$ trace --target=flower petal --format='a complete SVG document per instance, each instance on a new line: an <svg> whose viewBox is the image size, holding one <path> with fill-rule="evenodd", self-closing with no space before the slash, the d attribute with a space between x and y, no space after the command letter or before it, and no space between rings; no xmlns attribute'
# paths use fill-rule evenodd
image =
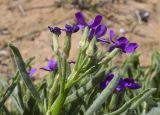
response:
<svg viewBox="0 0 160 115"><path fill-rule="evenodd" d="M142 87L137 83L133 83L132 85L128 86L128 88L133 89L138 89Z"/></svg>
<svg viewBox="0 0 160 115"><path fill-rule="evenodd" d="M60 29L62 30L70 33L74 33L78 31L79 29L80 28L76 25L70 25L66 24L65 27L65 29Z"/></svg>
<svg viewBox="0 0 160 115"><path fill-rule="evenodd" d="M57 69L57 62L54 60L49 60L48 63L48 68L53 71Z"/></svg>
<svg viewBox="0 0 160 115"><path fill-rule="evenodd" d="M110 41L114 43L113 39L115 35L114 29L113 31L111 28L110 33Z"/></svg>
<svg viewBox="0 0 160 115"><path fill-rule="evenodd" d="M115 43L116 46L119 46L123 44L126 45L130 44L129 43L128 39L125 37L121 37L117 39Z"/></svg>
<svg viewBox="0 0 160 115"><path fill-rule="evenodd" d="M61 33L61 29L58 27L52 27L48 26L48 28L50 31L51 32L57 34L59 36Z"/></svg>
<svg viewBox="0 0 160 115"><path fill-rule="evenodd" d="M75 25L73 25L72 28L72 33L74 33L78 31L80 29L79 26Z"/></svg>
<svg viewBox="0 0 160 115"><path fill-rule="evenodd" d="M39 69L47 71L54 71L52 70L48 67L42 67Z"/></svg>
<svg viewBox="0 0 160 115"><path fill-rule="evenodd" d="M118 86L116 88L117 92L118 90L119 92L124 90L125 88L125 81L121 78L119 81Z"/></svg>
<svg viewBox="0 0 160 115"><path fill-rule="evenodd" d="M29 77L32 77L34 73L35 74L37 70L36 68L32 68L28 73Z"/></svg>
<svg viewBox="0 0 160 115"><path fill-rule="evenodd" d="M75 15L76 18L78 22L78 24L83 25L87 25L84 17L82 13L83 12L77 12Z"/></svg>
<svg viewBox="0 0 160 115"><path fill-rule="evenodd" d="M99 85L100 89L103 89L101 90L105 89L106 85L104 82L101 82Z"/></svg>
<svg viewBox="0 0 160 115"><path fill-rule="evenodd" d="M107 88L107 86L113 78L115 76L111 73L108 73L106 76L105 80L100 83L100 88L103 90L106 86Z"/></svg>
<svg viewBox="0 0 160 115"><path fill-rule="evenodd" d="M125 51L127 46L128 46L129 42L127 38L123 37L118 38L115 42L116 43L114 43L116 48L120 48L125 54L127 52Z"/></svg>
<svg viewBox="0 0 160 115"><path fill-rule="evenodd" d="M76 25L80 28L79 29L83 30L85 27L85 25L78 24Z"/></svg>
<svg viewBox="0 0 160 115"><path fill-rule="evenodd" d="M106 75L106 79L109 81L111 81L113 79L114 75L115 74L109 73Z"/></svg>
<svg viewBox="0 0 160 115"><path fill-rule="evenodd" d="M98 42L101 42L109 44L110 42L105 38L97 38Z"/></svg>
<svg viewBox="0 0 160 115"><path fill-rule="evenodd" d="M95 34L97 38L99 38L105 35L107 31L107 27L104 25L99 25L96 29Z"/></svg>
<svg viewBox="0 0 160 115"><path fill-rule="evenodd" d="M131 86L134 82L133 78L125 78L124 80L125 84L124 82L125 87Z"/></svg>
<svg viewBox="0 0 160 115"><path fill-rule="evenodd" d="M136 48L138 47L137 43L129 43L129 44L125 49L126 54L127 53L131 53L135 52Z"/></svg>
<svg viewBox="0 0 160 115"><path fill-rule="evenodd" d="M111 47L110 45L108 52L110 52L116 48L115 44L114 46L113 44Z"/></svg>
<svg viewBox="0 0 160 115"><path fill-rule="evenodd" d="M65 26L66 29L70 29L72 26L67 24Z"/></svg>
<svg viewBox="0 0 160 115"><path fill-rule="evenodd" d="M90 33L89 34L88 39L90 40L94 37L95 33L95 29L91 29Z"/></svg>
<svg viewBox="0 0 160 115"><path fill-rule="evenodd" d="M137 82L136 84L133 78L126 78L124 79L125 85L125 87L127 87L131 89L139 89L141 87Z"/></svg>
<svg viewBox="0 0 160 115"><path fill-rule="evenodd" d="M116 91L120 92L124 90L126 88L122 85L118 85L116 88Z"/></svg>
<svg viewBox="0 0 160 115"><path fill-rule="evenodd" d="M103 17L101 15L97 15L93 21L92 23L88 24L89 28L93 28L97 26L101 23Z"/></svg>

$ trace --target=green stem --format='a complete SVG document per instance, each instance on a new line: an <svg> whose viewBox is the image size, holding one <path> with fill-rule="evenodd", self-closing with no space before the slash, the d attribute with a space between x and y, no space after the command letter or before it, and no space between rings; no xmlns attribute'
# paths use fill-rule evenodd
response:
<svg viewBox="0 0 160 115"><path fill-rule="evenodd" d="M102 64L107 63L115 56L120 52L120 49L116 48L106 56L103 60L98 63L98 64Z"/></svg>
<svg viewBox="0 0 160 115"><path fill-rule="evenodd" d="M90 91L92 88L93 87L99 83L103 78L105 73L104 68L101 68L98 73L97 72L95 76L93 76L93 78L87 83L86 84L86 85L82 87L69 96L68 96L66 100L65 105L67 105L67 104L72 102L78 100L79 97L83 97L86 93Z"/></svg>
<svg viewBox="0 0 160 115"><path fill-rule="evenodd" d="M89 57L93 56L96 51L95 52L96 47L95 49L96 45L96 43L97 39L96 36L94 36L90 43L89 44L89 45L86 51L86 55L90 56Z"/></svg>
<svg viewBox="0 0 160 115"><path fill-rule="evenodd" d="M68 58L69 56L70 51L71 47L71 33L66 33L66 35L64 43L64 49L63 50L65 54L65 57Z"/></svg>
<svg viewBox="0 0 160 115"><path fill-rule="evenodd" d="M83 50L85 47L84 47L87 41L88 36L89 32L89 28L87 27L85 27L80 41L79 44L81 49Z"/></svg>
<svg viewBox="0 0 160 115"><path fill-rule="evenodd" d="M50 85L48 85L50 89L51 88L54 81L55 76L55 72L50 72L48 84Z"/></svg>
<svg viewBox="0 0 160 115"><path fill-rule="evenodd" d="M63 80L61 82L60 93L53 105L52 105L50 110L51 110L52 115L59 115L63 106L63 105L68 93L74 84L74 81L77 75L79 74L80 70L78 70L71 75L73 75L69 81L68 81L66 85L64 85L64 79L65 81L64 77L60 80ZM81 68L83 66L85 61L86 61L87 57L81 65Z"/></svg>
<svg viewBox="0 0 160 115"><path fill-rule="evenodd" d="M55 76L57 77L53 80L55 80L49 92L49 97L48 104L48 108L50 108L56 96L58 86L59 76Z"/></svg>
<svg viewBox="0 0 160 115"><path fill-rule="evenodd" d="M77 70L78 68L78 66L80 62L82 54L82 50L80 49L78 53L78 55L76 59L77 60L75 66L75 68L73 69Z"/></svg>
<svg viewBox="0 0 160 115"><path fill-rule="evenodd" d="M60 52L58 50L57 53L56 58L58 62L58 70L60 83L60 93L63 92L64 87L63 87L62 83L63 85L63 79L64 81L63 76L62 63L62 58L61 60Z"/></svg>
<svg viewBox="0 0 160 115"><path fill-rule="evenodd" d="M60 87L60 93L64 93L65 84L66 72L66 68L67 64L66 66L67 62L65 58L66 57L63 57L62 62L63 60L62 67L62 75Z"/></svg>
<svg viewBox="0 0 160 115"><path fill-rule="evenodd" d="M59 48L58 35L54 34L53 35L52 39L53 41L53 49L56 54L57 52L59 49Z"/></svg>
<svg viewBox="0 0 160 115"><path fill-rule="evenodd" d="M67 94L68 93L62 93L64 94L60 94L57 98L55 102L52 106L51 108L52 112L51 110L51 115L60 115L61 109L62 111L63 104L66 98Z"/></svg>
<svg viewBox="0 0 160 115"><path fill-rule="evenodd" d="M122 103L122 99L124 95L124 92L114 92L114 93L111 98L111 103L110 101L109 108L110 112L114 111L115 110L120 107Z"/></svg>

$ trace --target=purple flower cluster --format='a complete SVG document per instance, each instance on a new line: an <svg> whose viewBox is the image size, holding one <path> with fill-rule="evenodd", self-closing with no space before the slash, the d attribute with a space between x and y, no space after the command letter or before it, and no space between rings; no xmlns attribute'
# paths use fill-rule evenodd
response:
<svg viewBox="0 0 160 115"><path fill-rule="evenodd" d="M117 88L116 86L116 91L121 92L119 91L124 91L126 88L131 89L138 89L142 87L137 83L135 82L133 78L121 78L119 81ZM106 76L105 80L100 83L100 87L102 90L106 87L107 87L111 80L113 79L114 75L112 73L108 73Z"/></svg>
<svg viewBox="0 0 160 115"><path fill-rule="evenodd" d="M97 39L97 41L98 41L106 43L110 43L104 38L102 38L106 33L107 32L107 28L106 26L101 24L103 17L99 15L97 15L93 21L88 23L86 22L84 17L82 13L80 12L79 12L75 14L75 16L77 20L77 25L81 28L79 29L84 29L85 26L88 26L90 30L90 32L88 38L90 41L95 35Z"/></svg>
<svg viewBox="0 0 160 115"><path fill-rule="evenodd" d="M107 32L107 26L101 24L102 20L103 17L99 15L97 15L93 21L88 23L86 22L84 17L82 13L80 12L79 12L75 14L75 16L77 20L77 25L81 28L79 29L83 29L86 26L88 26L90 30L90 32L88 38L90 41L95 35L97 39L97 41L109 44L111 44L110 48L109 46L109 51L111 51L116 48L122 49L121 50L122 52L127 53L131 53L135 52L136 48L138 47L137 43L129 43L129 40L125 37L119 37L114 43L113 38L115 37L114 32L113 30L110 30L110 40L108 40L105 38L102 37L105 36Z"/></svg>
<svg viewBox="0 0 160 115"><path fill-rule="evenodd" d="M89 29L88 41L89 40L90 40L95 36L97 39L97 41L109 44L110 45L109 50L109 52L116 48L122 49L121 50L122 52L127 53L131 53L135 52L136 48L138 47L137 43L130 43L128 39L125 37L120 37L115 41L113 41L114 36L115 37L114 33L115 34L113 30L110 30L109 35L110 33L110 39L108 40L102 36L105 36L107 32L107 26L101 24L103 17L99 15L96 16L93 21L89 22L86 22L86 20L82 12L77 12L75 15L77 22L78 23L74 25L70 25L66 24L64 28L54 27L48 27L50 31L51 32L59 36L61 33L61 31L65 31L67 33L71 34L76 32L80 30L78 29L82 29L82 30L86 27L90 28ZM57 68L57 62L54 60L50 60L49 59L48 64L46 67L42 67L40 68L41 70L50 71L55 71ZM133 81L129 78L127 79L121 79L119 84L125 84L125 88L127 83L135 85ZM106 86L113 77L113 75L108 75L108 76L104 82L105 82L105 84ZM28 73L29 76L31 77L37 70L36 68L32 68ZM74 61L72 61L68 63L72 64L70 63L75 63ZM119 85L119 87L124 87L123 85ZM126 86L129 88L131 88L131 86ZM103 87L104 83L101 84Z"/></svg>
<svg viewBox="0 0 160 115"><path fill-rule="evenodd" d="M96 37L98 42L101 42L106 43L110 45L109 50L109 52L116 48L122 49L121 50L122 52L127 53L132 53L136 51L134 50L136 50L138 46L137 43L130 43L128 39L127 38L122 36L122 37L117 38L117 40L115 41L113 41L114 36L115 37L113 29L112 31L111 29L109 33L110 35L110 40L108 40L104 37L102 36L105 36L107 32L107 26L101 24L103 17L99 15L96 16L93 21L89 22L86 22L86 20L83 14L81 13L83 12L77 12L75 15L77 22L78 23L74 25L70 25L66 24L65 26L66 27L62 29L58 27L50 27L50 26L48 27L51 32L58 35L58 37L61 33L61 31L66 31L64 32L69 33L71 34L76 32L80 29L84 30L82 29L87 26L89 29L88 41L89 40L91 40L95 35Z"/></svg>

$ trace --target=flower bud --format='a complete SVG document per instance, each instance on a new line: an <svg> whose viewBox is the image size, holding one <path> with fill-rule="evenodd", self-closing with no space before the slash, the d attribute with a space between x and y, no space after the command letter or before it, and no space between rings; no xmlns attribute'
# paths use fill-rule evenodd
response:
<svg viewBox="0 0 160 115"><path fill-rule="evenodd" d="M89 56L93 56L95 52L95 47L97 39L95 36L94 36L90 43L89 44L88 49L87 47L86 54Z"/></svg>
<svg viewBox="0 0 160 115"><path fill-rule="evenodd" d="M71 33L67 33L65 37L64 45L64 49L63 50L66 57L68 58L71 47Z"/></svg>
<svg viewBox="0 0 160 115"><path fill-rule="evenodd" d="M89 28L87 27L85 27L83 33L83 35L82 36L79 44L80 48L83 48L85 45L87 41L89 32Z"/></svg>
<svg viewBox="0 0 160 115"><path fill-rule="evenodd" d="M58 35L57 34L53 34L52 41L53 39L53 49L55 53L57 53L59 48Z"/></svg>

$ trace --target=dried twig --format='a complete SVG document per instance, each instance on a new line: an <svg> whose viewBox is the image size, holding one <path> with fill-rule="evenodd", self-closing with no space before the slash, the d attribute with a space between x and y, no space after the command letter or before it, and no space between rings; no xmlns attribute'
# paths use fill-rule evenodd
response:
<svg viewBox="0 0 160 115"><path fill-rule="evenodd" d="M26 13L22 5L20 4L18 4L18 8L22 15L22 16L26 16Z"/></svg>

